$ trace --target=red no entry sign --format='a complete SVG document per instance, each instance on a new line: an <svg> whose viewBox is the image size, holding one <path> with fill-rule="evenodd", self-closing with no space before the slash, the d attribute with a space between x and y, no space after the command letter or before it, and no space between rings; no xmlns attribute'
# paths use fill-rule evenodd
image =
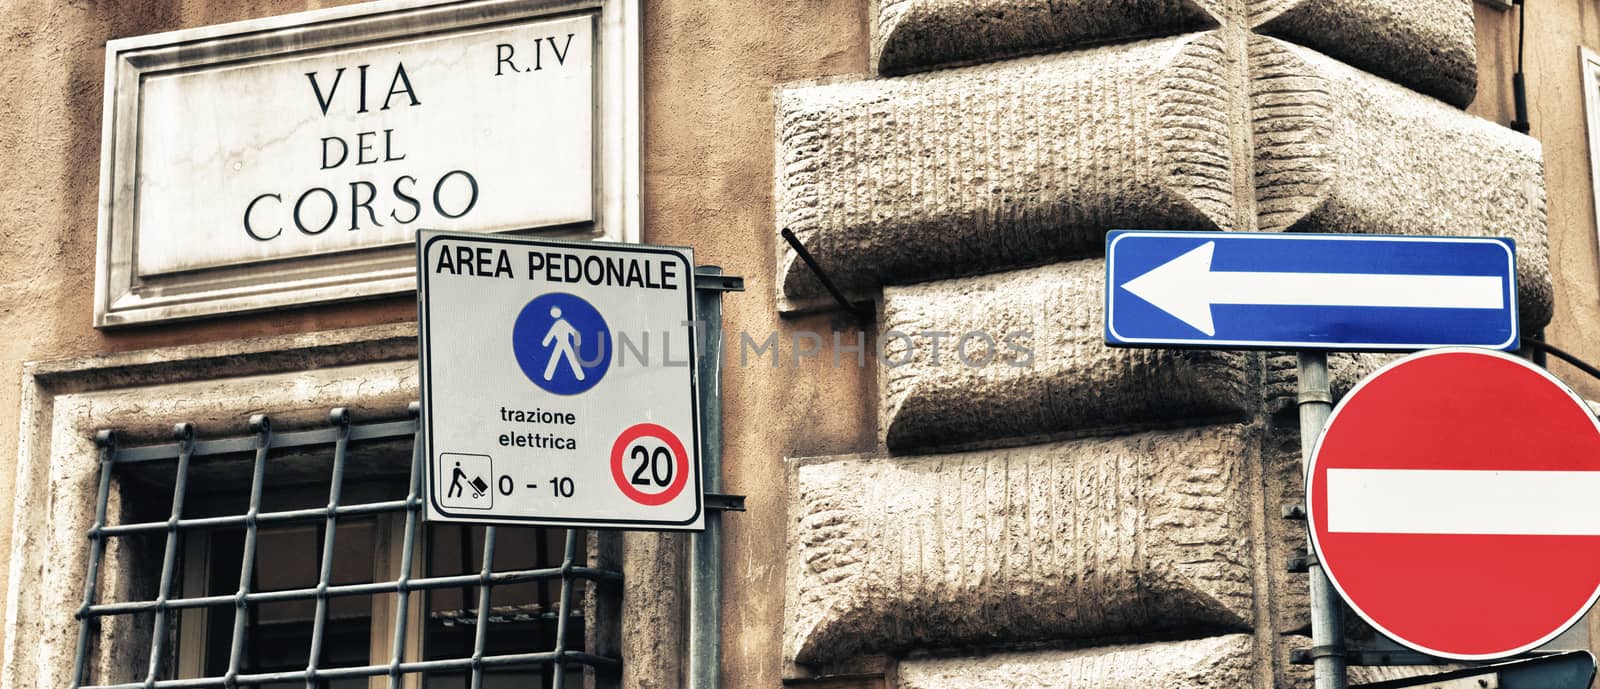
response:
<svg viewBox="0 0 1600 689"><path fill-rule="evenodd" d="M1421 352L1384 367L1358 384L1334 410L1316 446L1309 469L1307 502L1313 545L1334 586L1357 613L1392 639L1422 652L1449 658L1477 660L1511 656L1547 642L1580 618L1600 593L1600 425L1582 400L1553 376L1515 357L1485 350L1442 349Z"/></svg>

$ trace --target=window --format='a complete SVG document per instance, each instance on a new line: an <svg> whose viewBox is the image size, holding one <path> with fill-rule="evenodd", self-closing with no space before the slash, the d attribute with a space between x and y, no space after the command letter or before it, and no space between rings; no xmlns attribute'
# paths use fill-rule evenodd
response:
<svg viewBox="0 0 1600 689"><path fill-rule="evenodd" d="M187 687L327 687L551 687L610 686L621 664L615 654L621 580L607 534L575 530L423 524L414 407L412 419L353 425L344 410L335 410L329 427L275 434L266 416L252 419L253 436L197 440L190 425L179 424L176 441L121 448L110 432L100 434L100 468L73 679L76 686ZM119 676L92 677L90 659L109 651L128 656L131 649L141 655L96 664Z"/></svg>

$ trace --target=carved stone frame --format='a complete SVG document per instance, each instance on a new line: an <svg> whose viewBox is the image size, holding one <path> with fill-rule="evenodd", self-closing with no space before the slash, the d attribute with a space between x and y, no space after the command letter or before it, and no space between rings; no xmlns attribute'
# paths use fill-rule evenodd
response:
<svg viewBox="0 0 1600 689"><path fill-rule="evenodd" d="M88 554L87 532L93 522L98 481L97 430L115 428L127 443L165 439L174 423L192 421L201 437L247 434L250 414L271 413L275 431L326 425L326 415L332 407L348 407L355 421L404 417L406 406L419 395L415 324L400 324L131 352L25 365L18 444L0 687L69 687L79 627L74 617L82 600ZM624 576L620 652L624 660L620 687L682 687L685 590L659 583L686 581L685 534L615 531ZM104 679L143 679L150 632L122 618L101 637L116 640L90 654L91 672ZM137 553L110 550L102 567L100 591L118 591L137 584Z"/></svg>

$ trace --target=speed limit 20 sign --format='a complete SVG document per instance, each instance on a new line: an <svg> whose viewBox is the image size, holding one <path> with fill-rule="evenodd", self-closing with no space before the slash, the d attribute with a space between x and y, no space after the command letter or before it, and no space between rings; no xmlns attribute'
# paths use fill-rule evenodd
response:
<svg viewBox="0 0 1600 689"><path fill-rule="evenodd" d="M697 530L703 528L703 494L698 453L693 251L687 248L536 240L507 236L424 231L418 235L419 318L423 413L422 426L428 488L427 518L434 521Z"/></svg>

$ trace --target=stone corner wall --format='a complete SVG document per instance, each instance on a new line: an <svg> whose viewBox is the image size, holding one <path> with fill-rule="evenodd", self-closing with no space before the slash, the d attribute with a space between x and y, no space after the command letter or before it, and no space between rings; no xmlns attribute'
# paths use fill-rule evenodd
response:
<svg viewBox="0 0 1600 689"><path fill-rule="evenodd" d="M1279 653L1306 621L1305 577L1285 572L1287 558L1304 543L1303 525L1280 519L1277 511L1301 492L1291 357L1279 353L1107 348L1104 343L1104 233L1115 228L1512 237L1518 243L1518 302L1524 328L1540 328L1552 314L1542 155L1538 142L1462 112L1476 85L1471 0L879 0L874 20L873 75L778 89L776 229L791 229L847 291L879 300L879 452L791 462L785 662L823 668L870 655L899 659L889 683L904 687L1293 686L1300 675ZM780 309L822 297L821 287L780 243ZM1336 394L1389 359L1383 355L1341 354L1331 357Z"/></svg>

